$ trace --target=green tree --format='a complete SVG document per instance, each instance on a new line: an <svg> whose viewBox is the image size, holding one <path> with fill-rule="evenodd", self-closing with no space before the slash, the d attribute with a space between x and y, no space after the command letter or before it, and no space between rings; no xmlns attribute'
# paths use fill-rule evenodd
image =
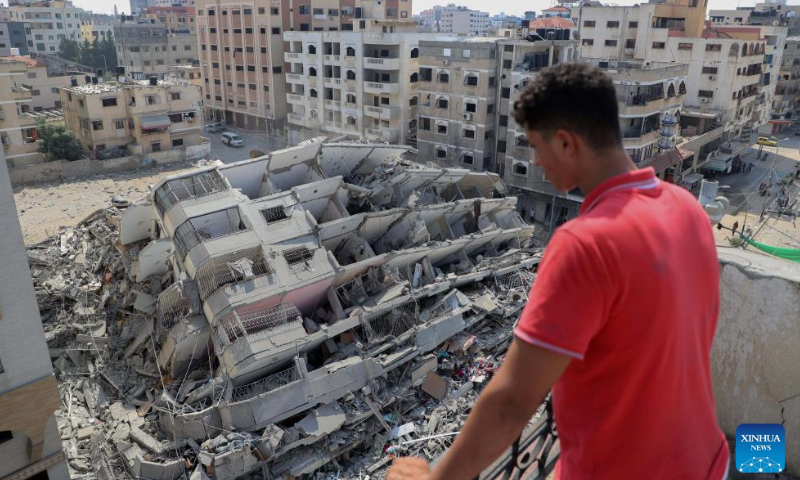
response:
<svg viewBox="0 0 800 480"><path fill-rule="evenodd" d="M59 45L59 52L60 57L72 61L78 61L81 55L81 51L80 44L75 40L67 38L61 38Z"/></svg>
<svg viewBox="0 0 800 480"><path fill-rule="evenodd" d="M80 56L79 63L88 66L93 67L93 58L92 45L88 40L84 40L80 47Z"/></svg>
<svg viewBox="0 0 800 480"><path fill-rule="evenodd" d="M38 142L38 151L44 154L46 161L62 160L73 161L84 157L84 150L80 142L75 138L74 134L66 129L63 125L48 125L44 121L40 121L37 126Z"/></svg>

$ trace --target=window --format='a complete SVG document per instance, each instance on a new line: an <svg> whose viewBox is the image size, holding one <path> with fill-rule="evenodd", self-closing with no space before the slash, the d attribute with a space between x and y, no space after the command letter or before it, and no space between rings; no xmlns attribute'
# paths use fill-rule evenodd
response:
<svg viewBox="0 0 800 480"><path fill-rule="evenodd" d="M605 40L605 46L608 47L616 47L617 45L617 40Z"/></svg>
<svg viewBox="0 0 800 480"><path fill-rule="evenodd" d="M527 165L523 163L517 163L513 165L513 174L517 176L523 176L523 177L527 176Z"/></svg>
<svg viewBox="0 0 800 480"><path fill-rule="evenodd" d="M471 53L470 50L465 49L463 50L462 51L462 58L470 58Z"/></svg>
<svg viewBox="0 0 800 480"><path fill-rule="evenodd" d="M181 98L181 96L180 92L171 92L170 94L171 96L171 100L180 100Z"/></svg>
<svg viewBox="0 0 800 480"><path fill-rule="evenodd" d="M221 83L220 79L214 79L214 84L217 85L221 85Z"/></svg>
<svg viewBox="0 0 800 480"><path fill-rule="evenodd" d="M717 74L718 70L718 68L716 67L703 67L702 72L704 74Z"/></svg>
<svg viewBox="0 0 800 480"><path fill-rule="evenodd" d="M259 7L257 11L258 11L258 14L262 15L266 13L266 11L265 7Z"/></svg>
<svg viewBox="0 0 800 480"><path fill-rule="evenodd" d="M307 261L312 259L314 255L313 251L304 246L299 246L301 247L296 247L287 249L282 252L283 257L284 257L289 265L294 265L307 262Z"/></svg>
<svg viewBox="0 0 800 480"><path fill-rule="evenodd" d="M339 12L338 9L328 9L328 15L332 17L337 17L339 16Z"/></svg>
<svg viewBox="0 0 800 480"><path fill-rule="evenodd" d="M161 151L161 142L159 141L155 141L157 142L151 142L151 151L153 152L157 152Z"/></svg>
<svg viewBox="0 0 800 480"><path fill-rule="evenodd" d="M272 30L272 34L275 35L280 35L280 28L278 27L273 27Z"/></svg>
<svg viewBox="0 0 800 480"><path fill-rule="evenodd" d="M582 39L582 45L591 46L593 45L593 39Z"/></svg>
<svg viewBox="0 0 800 480"><path fill-rule="evenodd" d="M461 158L461 162L468 165L473 165L474 161L474 159L473 155L469 153L464 153Z"/></svg>
<svg viewBox="0 0 800 480"><path fill-rule="evenodd" d="M244 15L251 15L252 13L252 9L244 9L243 11Z"/></svg>
<svg viewBox="0 0 800 480"><path fill-rule="evenodd" d="M510 97L510 88L508 87L503 87L501 90L501 98L509 99Z"/></svg>
<svg viewBox="0 0 800 480"><path fill-rule="evenodd" d="M634 39L626 39L625 48L628 49L634 49L636 40Z"/></svg>
<svg viewBox="0 0 800 480"><path fill-rule="evenodd" d="M234 28L233 31L234 34L240 34L242 33L242 29L240 28Z"/></svg>
<svg viewBox="0 0 800 480"><path fill-rule="evenodd" d="M117 106L117 99L118 98L115 97L111 98L106 98L102 99L102 106L104 107L108 107Z"/></svg>
<svg viewBox="0 0 800 480"><path fill-rule="evenodd" d="M449 100L445 97L439 97L437 100L437 108L443 109L447 109L449 104Z"/></svg>
<svg viewBox="0 0 800 480"><path fill-rule="evenodd" d="M665 42L653 42L652 44L652 48L655 49L664 49L665 47Z"/></svg>
<svg viewBox="0 0 800 480"><path fill-rule="evenodd" d="M235 71L238 71L243 72L244 70L244 66L240 65L238 65L235 67Z"/></svg>
<svg viewBox="0 0 800 480"><path fill-rule="evenodd" d="M441 146L436 148L436 157L439 158L446 158L447 154L447 151L445 147L441 147Z"/></svg>
<svg viewBox="0 0 800 480"><path fill-rule="evenodd" d="M253 28L251 27L246 27L245 30L245 34L253 34Z"/></svg>
<svg viewBox="0 0 800 480"><path fill-rule="evenodd" d="M437 79L439 83L449 83L449 73L445 71L443 71L438 73Z"/></svg>
<svg viewBox="0 0 800 480"><path fill-rule="evenodd" d="M255 72L256 70L255 66L251 65L248 65L247 67L247 71L250 72Z"/></svg>
<svg viewBox="0 0 800 480"><path fill-rule="evenodd" d="M478 77L476 74L470 73L465 76L464 80L464 84L468 86L477 86L478 84Z"/></svg>
<svg viewBox="0 0 800 480"><path fill-rule="evenodd" d="M103 121L101 120L93 120L92 123L92 130L98 131L99 130L103 130Z"/></svg>
<svg viewBox="0 0 800 480"><path fill-rule="evenodd" d="M506 115L500 115L499 120L499 124L500 126L507 127L508 125L508 116Z"/></svg>
<svg viewBox="0 0 800 480"><path fill-rule="evenodd" d="M51 93L57 94L59 93L59 89L56 87L52 87L51 89Z"/></svg>
<svg viewBox="0 0 800 480"><path fill-rule="evenodd" d="M591 27L595 27L596 23L595 21L585 20L583 26L586 28Z"/></svg>
<svg viewBox="0 0 800 480"><path fill-rule="evenodd" d="M691 43L679 43L678 46L678 50L692 50L693 46L693 44Z"/></svg>
<svg viewBox="0 0 800 480"><path fill-rule="evenodd" d="M115 127L117 130L126 128L125 127L125 120L115 120Z"/></svg>
<svg viewBox="0 0 800 480"><path fill-rule="evenodd" d="M299 14L302 15L306 15L310 13L310 9L309 5L300 5L299 8Z"/></svg>
<svg viewBox="0 0 800 480"><path fill-rule="evenodd" d="M184 143L183 139L179 139L172 139L172 147L180 147L184 145Z"/></svg>
<svg viewBox="0 0 800 480"><path fill-rule="evenodd" d="M451 55L451 49L447 48L444 48L443 51L443 56L448 57L452 56Z"/></svg>
<svg viewBox="0 0 800 480"><path fill-rule="evenodd" d="M638 21L630 21L628 27L629 28L633 29L634 28L638 28Z"/></svg>
<svg viewBox="0 0 800 480"><path fill-rule="evenodd" d="M619 21L607 21L607 28L619 28Z"/></svg>
<svg viewBox="0 0 800 480"><path fill-rule="evenodd" d="M477 103L473 102L466 102L465 105L465 112L471 113L475 113L477 110Z"/></svg>
<svg viewBox="0 0 800 480"><path fill-rule="evenodd" d="M217 29L214 27L210 27L209 31L210 31L211 34L213 34L217 33Z"/></svg>
<svg viewBox="0 0 800 480"><path fill-rule="evenodd" d="M512 66L512 60L510 59L506 59L504 60L503 61L503 65L502 65L504 69L510 69Z"/></svg>
<svg viewBox="0 0 800 480"><path fill-rule="evenodd" d="M447 123L445 122L439 122L437 125L437 132L435 133L445 135L447 134Z"/></svg>
<svg viewBox="0 0 800 480"><path fill-rule="evenodd" d="M154 95L146 95L145 97L145 101L147 105L153 105L158 103L158 100L157 102L158 97Z"/></svg>
<svg viewBox="0 0 800 480"><path fill-rule="evenodd" d="M282 72L282 67L278 66L274 66L273 69L273 73L276 74L281 74Z"/></svg>
<svg viewBox="0 0 800 480"><path fill-rule="evenodd" d="M487 114L491 114L494 113L494 104L488 104L487 107Z"/></svg>
<svg viewBox="0 0 800 480"><path fill-rule="evenodd" d="M158 61L157 59L157 65L164 65L164 61L163 59L159 59Z"/></svg>
<svg viewBox="0 0 800 480"><path fill-rule="evenodd" d="M705 90L699 90L698 93L698 97L705 98L713 98L713 91Z"/></svg>
<svg viewBox="0 0 800 480"><path fill-rule="evenodd" d="M473 129L469 129L469 128L463 130L463 137L469 139L475 139L475 130Z"/></svg>
<svg viewBox="0 0 800 480"><path fill-rule="evenodd" d="M279 9L278 7L271 7L271 15L278 15L280 14Z"/></svg>
<svg viewBox="0 0 800 480"><path fill-rule="evenodd" d="M722 44L707 44L706 47L706 51L708 51L721 52L722 48Z"/></svg>

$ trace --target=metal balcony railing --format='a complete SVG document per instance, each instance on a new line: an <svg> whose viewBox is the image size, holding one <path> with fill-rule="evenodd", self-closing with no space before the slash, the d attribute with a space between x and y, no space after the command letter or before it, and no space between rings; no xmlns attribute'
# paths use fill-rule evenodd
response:
<svg viewBox="0 0 800 480"><path fill-rule="evenodd" d="M163 216L166 211L174 204L187 199L200 197L227 190L227 185L221 175L215 170L188 177L168 181L158 188L155 193L155 203L159 213Z"/></svg>
<svg viewBox="0 0 800 480"><path fill-rule="evenodd" d="M244 401L283 386L291 383L300 379L300 372L294 364L293 366L285 370L276 373L252 383L239 387L235 388L232 393L231 402L237 402Z"/></svg>

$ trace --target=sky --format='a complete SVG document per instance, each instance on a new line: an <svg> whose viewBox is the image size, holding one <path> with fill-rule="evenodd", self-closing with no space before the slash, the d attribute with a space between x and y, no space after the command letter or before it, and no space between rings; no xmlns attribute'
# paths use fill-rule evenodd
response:
<svg viewBox="0 0 800 480"><path fill-rule="evenodd" d="M445 5L450 2L459 5L465 5L473 9L487 11L491 14L502 12L519 15L528 10L534 10L538 13L552 5L551 0L496 0L489 4L484 0L413 0L413 12L417 13L435 5ZM116 3L119 13L130 13L130 3L126 0L113 2L109 1L101 2L94 0L72 0L76 6L99 13L113 13L113 5ZM738 6L754 6L756 2L743 0L709 0L709 9L732 9ZM618 0L612 4L619 5L632 5L636 3L646 3L642 1L626 0Z"/></svg>

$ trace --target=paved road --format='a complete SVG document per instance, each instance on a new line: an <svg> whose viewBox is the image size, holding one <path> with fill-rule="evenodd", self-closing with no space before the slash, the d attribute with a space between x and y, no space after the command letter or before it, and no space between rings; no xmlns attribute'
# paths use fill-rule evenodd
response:
<svg viewBox="0 0 800 480"><path fill-rule="evenodd" d="M235 133L244 140L244 147L230 147L222 143L221 138L222 132L211 133L204 130L203 136L207 137L211 143L211 159L219 159L226 163L230 163L250 158L251 150L256 149L266 153L276 150L283 149L296 144L306 139L323 134L306 130L288 129L288 128L269 133L248 131L234 127L226 127L225 131Z"/></svg>

